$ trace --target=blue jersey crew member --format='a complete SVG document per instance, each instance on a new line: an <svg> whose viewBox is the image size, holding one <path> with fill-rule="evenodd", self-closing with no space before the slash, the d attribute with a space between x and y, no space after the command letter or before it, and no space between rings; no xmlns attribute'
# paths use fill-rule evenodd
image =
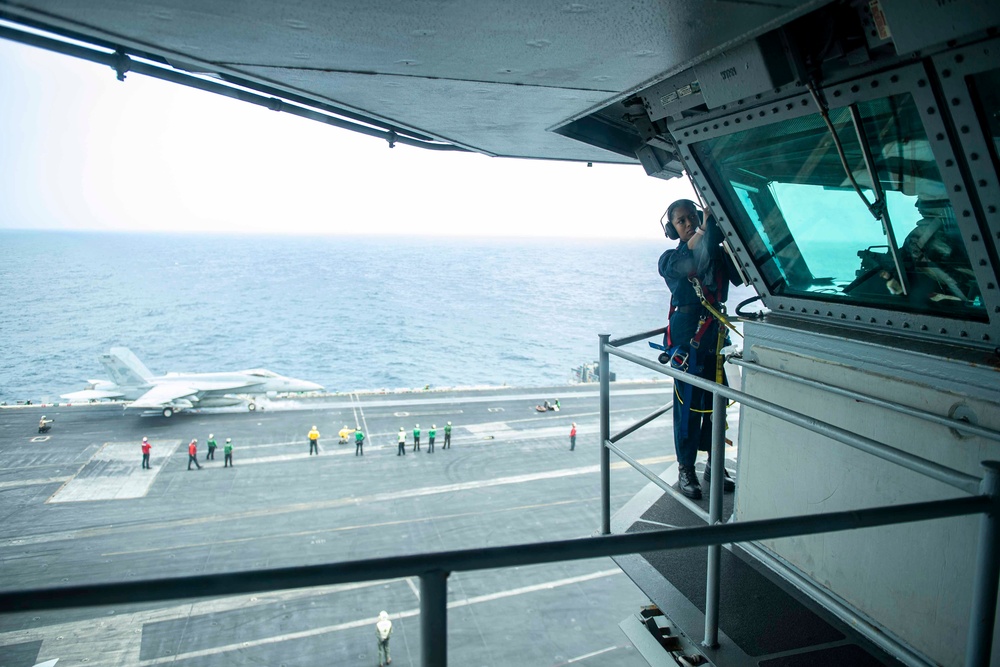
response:
<svg viewBox="0 0 1000 667"><path fill-rule="evenodd" d="M739 277L722 247L722 234L711 215L706 220L693 201L682 199L672 203L661 221L666 237L680 242L676 248L665 251L660 257L658 268L670 291L671 298L668 331L665 338L666 357L671 367L708 380L726 382L724 373L717 379L717 361L720 323L702 303L695 288L699 285L705 300L720 311L728 296L729 283L738 283ZM675 380L673 402L674 441L679 471L678 488L686 496L696 499L701 498L701 489L694 466L698 450L710 451L712 427L712 393ZM727 475L723 490L732 492L735 483ZM710 481L710 465L706 469L705 480Z"/></svg>

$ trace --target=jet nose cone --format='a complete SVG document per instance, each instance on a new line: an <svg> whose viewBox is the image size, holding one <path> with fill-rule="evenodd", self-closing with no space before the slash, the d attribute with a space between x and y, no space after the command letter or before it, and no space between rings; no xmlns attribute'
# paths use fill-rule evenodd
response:
<svg viewBox="0 0 1000 667"><path fill-rule="evenodd" d="M292 390L302 392L323 391L324 387L316 383L302 380L292 382L293 386Z"/></svg>

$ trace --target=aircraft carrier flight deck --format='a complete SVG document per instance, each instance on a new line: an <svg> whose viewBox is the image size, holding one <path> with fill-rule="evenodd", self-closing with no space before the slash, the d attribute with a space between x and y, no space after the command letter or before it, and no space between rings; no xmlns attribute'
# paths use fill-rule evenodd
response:
<svg viewBox="0 0 1000 667"><path fill-rule="evenodd" d="M181 413L172 417L141 417L116 405L0 408L0 510L0 560L6 590L230 572L590 536L599 526L598 386L340 395L266 403L254 413L234 408ZM378 663L374 625L380 610L388 610L394 626L390 647L394 666L419 663L419 583L409 578L215 599L0 616L0 666L23 667L58 658L60 665L373 665ZM541 566L451 574L448 584L449 660L456 665L645 665L616 624L649 601L609 558ZM612 428L621 428L670 401L671 383L612 383ZM674 461L669 415L622 441L629 454L659 471ZM647 485L645 478L622 463L613 461L611 485L613 512ZM337 442L343 426L366 433L363 456L356 456L353 434L346 445ZM306 434L314 424L320 430L319 454L311 457ZM188 443L197 437L199 469L188 469ZM143 436L152 444L150 470L140 468ZM222 447L231 438L234 467L224 468ZM534 406L559 398L561 410L539 413ZM54 420L50 433L37 434L41 413ZM205 458L210 433L220 445L213 461ZM396 454L400 426L406 432L406 456ZM451 449L443 449L446 422L453 422ZM575 451L570 451L569 431L574 421L579 431ZM428 453L428 428L437 429L435 452ZM412 429L421 428L421 451L414 451Z"/></svg>

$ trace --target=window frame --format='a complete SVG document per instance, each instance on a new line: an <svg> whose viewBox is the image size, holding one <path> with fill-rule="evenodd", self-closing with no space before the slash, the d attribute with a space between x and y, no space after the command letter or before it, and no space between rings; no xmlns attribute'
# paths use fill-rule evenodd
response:
<svg viewBox="0 0 1000 667"><path fill-rule="evenodd" d="M900 94L912 96L953 207L957 225L982 293L986 321L914 313L882 304L872 306L822 299L820 295L781 295L770 292L761 270L748 251L748 239L740 237L728 213L739 206L726 183L716 182L718 174L708 174L691 148L697 143L788 120L818 113L815 103L807 92L800 88L798 94L745 106L738 102L719 115L706 120L702 117L671 126L671 133L700 195L715 212L735 259L751 279L751 284L762 296L765 304L773 313L798 318L819 319L827 323L870 330L889 331L912 337L959 342L963 345L994 348L1000 339L1000 294L996 288L997 279L984 244L962 169L957 166L965 160L962 148L951 141L949 109L939 103L936 95L944 92L937 86L938 76L928 61L900 66L864 76L826 84L822 92L830 108L834 109ZM972 113L971 95L966 88L967 108ZM954 55L953 50L940 57Z"/></svg>

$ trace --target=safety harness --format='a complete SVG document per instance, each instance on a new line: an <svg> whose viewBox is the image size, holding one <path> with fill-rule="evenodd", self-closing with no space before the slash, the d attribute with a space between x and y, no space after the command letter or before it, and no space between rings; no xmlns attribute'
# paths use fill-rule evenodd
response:
<svg viewBox="0 0 1000 667"><path fill-rule="evenodd" d="M701 340L716 320L720 323L715 349L716 372L715 381L721 385L724 380L723 368L724 358L718 353L727 342L727 328L742 336L724 315L725 306L722 302L722 293L724 276L717 270L715 291L706 296L704 288L696 276L690 275L688 279L702 307L702 312L696 332L686 344L674 344L669 325L665 337L665 347L671 368L698 375L702 372L702 360L698 359ZM674 418L677 425L679 437L686 438L688 433L688 418L691 411L709 415L713 410L695 408L690 404L694 387L688 383L674 381L674 387L680 409ZM679 310L690 306L678 307L671 305L668 317L672 318L673 314Z"/></svg>

